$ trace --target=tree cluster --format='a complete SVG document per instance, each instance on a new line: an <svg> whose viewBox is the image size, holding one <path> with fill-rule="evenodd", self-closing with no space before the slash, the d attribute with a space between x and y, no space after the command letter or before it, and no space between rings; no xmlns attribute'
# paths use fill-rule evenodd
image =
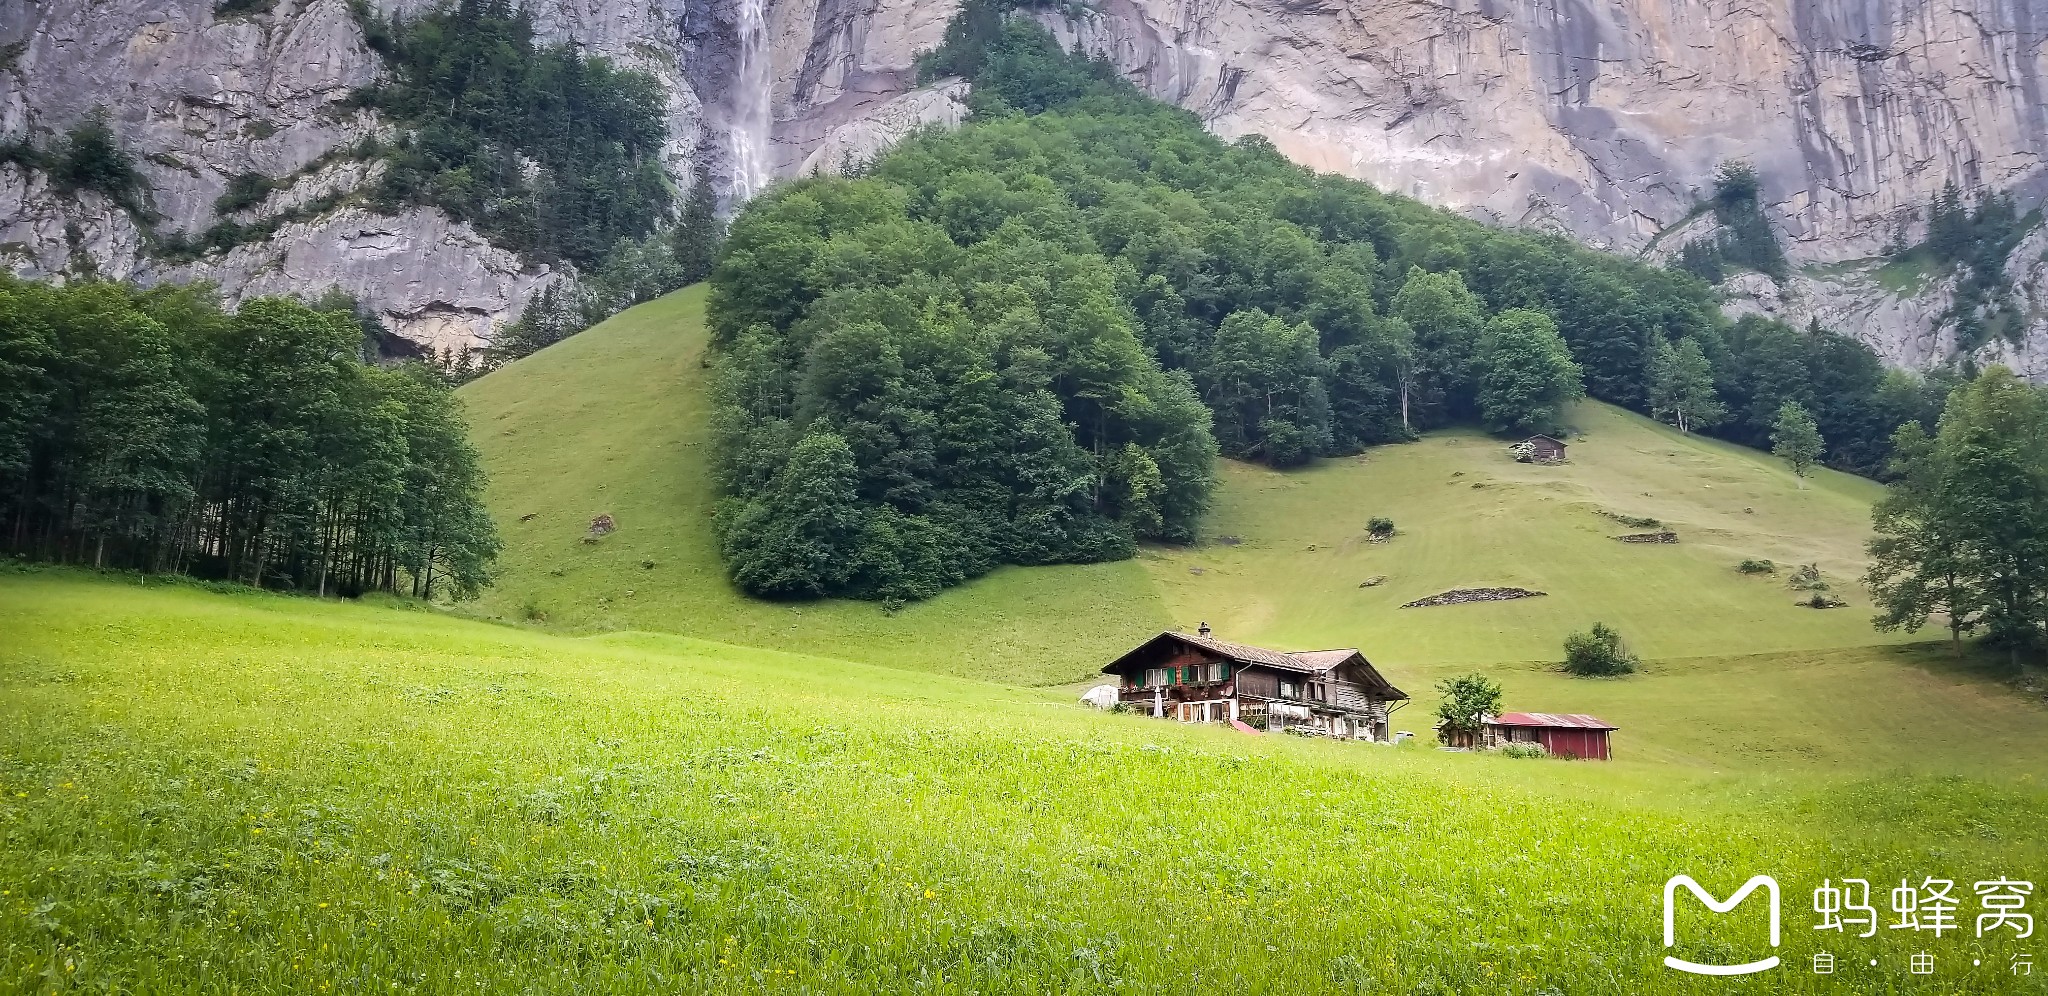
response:
<svg viewBox="0 0 2048 996"><path fill-rule="evenodd" d="M1950 180L1930 203L1928 231L1923 251L1939 266L1959 272L1955 300L1947 315L1956 323L1958 348L1971 350L2000 334L2015 334L2025 328L2025 319L2014 297L2005 270L2007 258L2030 226L2021 218L2011 195L1995 192L1985 195L1974 207L1964 204L1959 188Z"/></svg>
<svg viewBox="0 0 2048 996"><path fill-rule="evenodd" d="M1783 406L1792 401L1811 414L1826 446L1819 461L1838 469L1875 477L1885 476L1893 432L1907 421L1933 422L1958 377L1953 371L1938 370L1923 376L1887 369L1870 348L1852 338L1812 324L1803 330L1755 316L1747 316L1727 326L1718 341L1719 355L1711 355L1716 400L1726 413L1713 424L1715 434L1747 446L1768 450Z"/></svg>
<svg viewBox="0 0 2048 996"><path fill-rule="evenodd" d="M1782 283L1789 275L1789 263L1761 206L1759 177L1748 163L1731 162L1722 164L1716 173L1714 194L1709 206L1719 227L1713 237L1695 239L1682 246L1673 267L1696 276L1711 284L1718 284L1730 273L1742 270L1761 272Z"/></svg>
<svg viewBox="0 0 2048 996"><path fill-rule="evenodd" d="M497 245L545 260L595 265L621 241L643 238L667 218L674 195L661 158L667 135L660 90L651 76L614 67L606 58L584 58L573 45L537 46L530 14L504 0L461 0L456 4L382 22L365 10L359 14L387 62L388 77L358 93L359 103L377 109L399 128L398 138L377 148L387 165L372 198L384 211L411 204L432 205L473 224Z"/></svg>
<svg viewBox="0 0 2048 996"><path fill-rule="evenodd" d="M2048 395L1997 366L1954 390L1932 436L1916 421L1898 430L1893 457L1898 478L1872 512L1876 536L1868 546L1874 562L1865 579L1880 610L1874 621L1880 629L1916 631L1936 613L1944 617L1958 651L1963 637L1981 630L2015 659L2048 649Z"/></svg>
<svg viewBox="0 0 2048 996"><path fill-rule="evenodd" d="M121 146L105 108L96 106L56 141L41 149L24 136L0 144L0 163L10 163L45 172L55 190L68 195L88 190L101 194L128 213L141 226L148 227L157 217L149 205L149 186L136 167L134 157Z"/></svg>
<svg viewBox="0 0 2048 996"><path fill-rule="evenodd" d="M532 294L518 321L500 327L480 356L463 355L452 358L441 367L459 383L570 337L619 312L710 276L725 230L715 211L715 196L708 173L700 168L680 221L675 226L637 240L621 240L600 262L569 280L551 282Z"/></svg>
<svg viewBox="0 0 2048 996"><path fill-rule="evenodd" d="M0 546L36 559L189 574L279 588L349 594L372 590L467 597L486 584L498 541L481 505L483 476L450 389L419 365L386 370L361 363L365 331L357 315L276 298L251 300L230 314L200 288L139 289L96 280L56 286L0 276Z"/></svg>
<svg viewBox="0 0 2048 996"><path fill-rule="evenodd" d="M925 592L993 565L1120 555L1134 540L1191 538L1211 478L1199 455L1209 450L1285 468L1464 421L1512 432L1554 430L1580 393L1706 427L1732 408L1729 431L1760 445L1785 399L1845 423L1842 454L1865 462L1857 438L1882 450L1897 421L1868 402L1885 382L1875 355L1847 338L1755 320L1731 333L1704 283L1547 236L1495 229L1291 163L1260 137L1222 143L1190 115L1147 99L1098 63L1064 51L1029 19L982 19L971 4L932 65L969 76L978 95L969 126L912 136L858 178L808 178L758 199L737 219L713 282L710 317L721 353L728 566L744 588L774 595ZM927 556L896 551L862 567L871 534L879 544L962 542L932 583L894 584ZM1797 355L1793 368L1758 376L1740 346L1767 338ZM994 414L1003 427L947 444L945 426ZM803 488L785 481L801 444L810 446ZM854 456L851 481L833 469L842 442ZM1019 526L1046 516L1050 494L1062 495L1054 525ZM1048 463L1024 473L1020 454Z"/></svg>

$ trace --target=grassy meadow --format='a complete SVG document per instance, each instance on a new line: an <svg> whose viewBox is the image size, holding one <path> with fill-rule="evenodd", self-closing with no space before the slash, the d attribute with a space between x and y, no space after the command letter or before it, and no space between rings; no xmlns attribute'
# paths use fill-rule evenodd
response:
<svg viewBox="0 0 2048 996"><path fill-rule="evenodd" d="M1005 570L892 615L869 603L770 604L741 597L725 583L711 532L701 288L642 306L463 388L506 546L497 587L453 612L396 601L345 603L63 570L0 569L0 993L1022 992L1641 993L2046 993L2048 978L2002 972L2032 942L1886 930L1868 941L1812 931L1809 894L1823 878L1962 882L2010 875L2048 886L2048 705L2029 680L1922 640L1875 635L1856 577L1875 484L1826 472L1802 486L1769 458L1588 404L1566 466L1516 465L1495 439L1453 432L1288 474L1230 463L1202 542L1108 565ZM1436 679L1478 669L1505 683L1511 709L1593 712L1619 725L1612 764L1551 762L1241 734L1083 709L1074 695L1103 661L1161 628L1207 619L1226 638L1293 649L1357 645L1415 699L1393 722L1428 738ZM1784 969L1745 981L1685 977L1662 968L1660 887L1683 871L1721 895L1757 872L1784 884ZM1598 619L1620 628L1647 666L1627 679L1573 680L1554 669L1561 637ZM1689 905L1680 956L1749 961L1764 928L1758 906L1714 918ZM1398 605L1449 588L1502 584L1545 590L1544 598L1418 609ZM1782 577L1796 563L1817 563L1851 608L1803 609ZM1605 512L1657 519L1680 543L1632 545ZM1924 948L1941 959L1936 976L1909 976L1905 958ZM1363 541L1374 515L1397 521L1391 542ZM1777 578L1736 573L1747 557L1783 564ZM1822 949L1845 960L1833 977L1806 970ZM596 515L614 515L618 532L584 543Z"/></svg>
<svg viewBox="0 0 2048 996"><path fill-rule="evenodd" d="M549 627L577 632L646 629L956 674L982 674L995 665L1021 684L1072 681L1082 673L1081 661L1105 659L1169 625L1163 604L1137 562L1044 569L1005 569L889 617L869 603L833 601L778 605L745 597L727 583L710 523L715 495L708 459L711 444L702 285L638 307L465 387L473 437L492 476L487 503L506 543L497 583L471 610L504 621L544 621ZM612 514L618 530L594 545L582 542L592 519Z"/></svg>
<svg viewBox="0 0 2048 996"><path fill-rule="evenodd" d="M1573 765L1244 735L1083 710L1063 694L662 635L622 633L575 638L387 608L33 571L0 578L0 991L227 992L1327 992L1372 993L2042 992L2044 979L2015 980L1995 970L2025 942L1971 938L1817 941L1801 899L1824 876L1984 878L2042 866L2048 798L2031 780L1720 775L1640 761ZM1786 883L1788 965L1822 948L1881 962L1822 978L1791 967L1745 984L1678 976L1661 968L1659 889L1680 870L1720 891L1761 870ZM1746 958L1753 947L1724 932L1678 952L1699 959ZM1922 947L1942 952L1944 970L1931 980L1905 974L1904 958ZM1760 907L1712 924L1762 937ZM1710 921L1696 909L1680 923L1702 932Z"/></svg>
<svg viewBox="0 0 2048 996"><path fill-rule="evenodd" d="M1478 669L1505 683L1511 709L1594 713L1622 727L1615 744L1623 754L1714 769L1804 765L1850 771L1875 764L1938 772L2026 771L2041 759L2042 703L1989 664L1952 660L1928 639L1873 633L1868 602L1857 584L1876 483L1826 470L1802 484L1768 455L1677 431L1604 404L1581 405L1567 465L1518 465L1496 439L1455 431L1286 474L1229 461L1201 544L1147 548L1136 561L1079 567L1009 568L892 615L860 602L769 603L740 596L725 580L712 534L702 288L693 288L640 307L465 387L475 439L492 474L491 509L507 539L498 584L464 612L559 632L655 631L1024 685L1084 687L1101 663L1160 629L1209 621L1224 638L1288 649L1358 646L1414 699L1394 724L1428 737L1437 679ZM1572 679L1554 669L1564 634L1597 621L1619 628L1648 666L1620 681ZM1450 588L1506 585L1547 591L1545 598L1416 609L1397 606ZM1821 611L1799 606L1783 579L1800 563L1816 563L1850 607ZM1680 536L1679 544L1621 544L1610 537L1639 531L1600 513L1655 518ZM1365 542L1364 523L1376 514L1394 518L1400 533L1385 545ZM610 513L620 529L592 545L582 541L591 518ZM1745 577L1733 568L1747 558L1779 563L1777 576Z"/></svg>

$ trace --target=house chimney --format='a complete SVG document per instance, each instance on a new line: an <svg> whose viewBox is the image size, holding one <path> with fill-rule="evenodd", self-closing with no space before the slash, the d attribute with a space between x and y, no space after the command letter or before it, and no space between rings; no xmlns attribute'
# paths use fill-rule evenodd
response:
<svg viewBox="0 0 2048 996"><path fill-rule="evenodd" d="M1198 635L1205 638L1209 637L1212 631L1206 621L1201 621L1198 627Z"/></svg>

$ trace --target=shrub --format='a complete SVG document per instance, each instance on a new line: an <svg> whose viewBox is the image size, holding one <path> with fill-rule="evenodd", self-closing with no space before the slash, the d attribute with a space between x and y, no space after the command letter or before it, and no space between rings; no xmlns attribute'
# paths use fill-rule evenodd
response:
<svg viewBox="0 0 2048 996"><path fill-rule="evenodd" d="M1769 559L1746 559L1737 566L1738 571L1746 575L1754 575L1775 573L1776 565Z"/></svg>
<svg viewBox="0 0 2048 996"><path fill-rule="evenodd" d="M1821 592L1829 590L1830 586L1818 570L1817 563L1799 566L1787 581L1787 586L1793 590Z"/></svg>
<svg viewBox="0 0 2048 996"><path fill-rule="evenodd" d="M148 186L136 168L134 158L121 147L109 123L109 117L105 107L95 107L44 157L45 165L57 189L68 194L87 189L102 194L142 221L151 217L143 199Z"/></svg>
<svg viewBox="0 0 2048 996"><path fill-rule="evenodd" d="M1631 673L1636 670L1641 661L1628 652L1617 632L1597 621L1588 632L1569 634L1564 643L1565 653L1564 670L1578 676L1616 676Z"/></svg>
<svg viewBox="0 0 2048 996"><path fill-rule="evenodd" d="M1370 535L1376 538L1384 538L1391 537L1396 531L1394 522L1389 518L1376 516L1370 520L1367 528Z"/></svg>
<svg viewBox="0 0 2048 996"><path fill-rule="evenodd" d="M225 190L214 202L215 212L221 216L260 204L279 185L271 178L258 172L243 172L230 179Z"/></svg>
<svg viewBox="0 0 2048 996"><path fill-rule="evenodd" d="M1541 758L1548 757L1549 753L1543 745L1531 742L1510 742L1500 747L1500 753L1507 757L1520 759Z"/></svg>

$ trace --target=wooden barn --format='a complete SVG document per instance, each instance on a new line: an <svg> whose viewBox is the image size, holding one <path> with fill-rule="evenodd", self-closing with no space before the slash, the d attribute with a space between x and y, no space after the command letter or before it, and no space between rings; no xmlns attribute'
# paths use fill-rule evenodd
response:
<svg viewBox="0 0 2048 996"><path fill-rule="evenodd" d="M1231 723L1275 732L1291 728L1344 739L1390 741L1389 715L1408 700L1354 648L1285 653L1213 639L1205 623L1196 634L1164 631L1105 666L1101 671L1118 677L1118 702L1127 708L1178 721Z"/></svg>
<svg viewBox="0 0 2048 996"><path fill-rule="evenodd" d="M1566 444L1562 441L1546 435L1534 435L1523 441L1523 445L1528 447L1528 460L1537 463L1562 463L1566 457Z"/></svg>
<svg viewBox="0 0 2048 996"><path fill-rule="evenodd" d="M1606 760L1610 758L1609 734L1618 728L1590 715L1513 712L1494 717L1487 724L1497 743L1528 742L1541 744L1553 757Z"/></svg>

